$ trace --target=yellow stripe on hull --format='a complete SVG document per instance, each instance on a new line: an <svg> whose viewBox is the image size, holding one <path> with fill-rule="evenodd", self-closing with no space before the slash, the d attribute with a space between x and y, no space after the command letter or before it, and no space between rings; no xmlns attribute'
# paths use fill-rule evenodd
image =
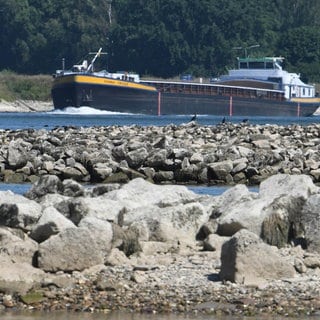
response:
<svg viewBox="0 0 320 320"><path fill-rule="evenodd" d="M59 86L63 84L68 84L74 83L78 84L97 85L101 85L121 87L128 88L145 90L150 91L157 91L157 89L151 86L149 86L134 82L125 81L114 79L100 77L84 75L71 75L69 76L68 75L64 76L55 78L54 82L53 87Z"/></svg>
<svg viewBox="0 0 320 320"><path fill-rule="evenodd" d="M298 97L296 98L291 98L291 100L289 101L300 103L298 102L303 103L319 103L320 105L320 98L314 97L316 98L303 98Z"/></svg>

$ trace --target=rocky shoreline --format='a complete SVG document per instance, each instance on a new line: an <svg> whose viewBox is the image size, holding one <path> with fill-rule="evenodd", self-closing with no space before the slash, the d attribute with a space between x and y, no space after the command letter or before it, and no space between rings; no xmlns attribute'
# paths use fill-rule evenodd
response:
<svg viewBox="0 0 320 320"><path fill-rule="evenodd" d="M320 175L319 147L320 143L320 125L292 126L236 124L227 123L214 126L199 126L195 121L181 126L171 125L163 127L118 126L102 127L58 127L51 130L42 129L0 130L0 180L9 183L31 182L33 186L25 196L0 191L0 312L11 310L61 310L91 312L109 312L114 310L153 313L202 313L220 315L275 315L299 317L320 315L320 226L319 221L320 191L318 186ZM218 197L199 195L178 184L227 184L235 186ZM259 193L250 192L246 185L259 185Z"/></svg>
<svg viewBox="0 0 320 320"><path fill-rule="evenodd" d="M61 180L55 175L43 175L23 197L9 192L0 192L0 311L19 310L102 312L119 311L153 313L201 313L219 315L241 315L252 316L275 315L296 317L320 315L320 231L319 222L320 188L314 185L310 177L305 175L277 174L262 182L258 193L250 192L245 185L237 185L218 197L198 195L183 186L165 185L159 186L140 178L135 179L125 184L102 184L89 189L71 179Z"/></svg>
<svg viewBox="0 0 320 320"><path fill-rule="evenodd" d="M40 176L47 174L56 175L62 180L70 178L82 183L125 183L135 178L140 177L158 184L214 184L233 185L238 184L257 185L267 178L278 173L293 174L304 174L310 176L315 184L320 182L320 157L319 153L320 137L320 124L314 124L303 126L295 124L287 126L273 125L257 125L225 123L214 126L201 126L194 122L181 125L169 125L162 127L151 126L147 127L136 126L80 127L58 127L51 130L42 129L0 130L0 180L9 183L35 182Z"/></svg>

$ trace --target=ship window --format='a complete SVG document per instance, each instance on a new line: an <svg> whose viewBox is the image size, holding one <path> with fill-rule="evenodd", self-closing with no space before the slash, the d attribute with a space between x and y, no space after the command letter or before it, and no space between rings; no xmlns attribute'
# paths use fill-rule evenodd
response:
<svg viewBox="0 0 320 320"><path fill-rule="evenodd" d="M273 62L266 62L266 69L273 69Z"/></svg>
<svg viewBox="0 0 320 320"><path fill-rule="evenodd" d="M249 62L249 68L252 69L264 69L264 62L254 61L253 62Z"/></svg>
<svg viewBox="0 0 320 320"><path fill-rule="evenodd" d="M281 84L282 82L282 78L276 77L268 77L268 81L275 82Z"/></svg>
<svg viewBox="0 0 320 320"><path fill-rule="evenodd" d="M240 64L239 68L242 69L247 69L248 67L246 62L240 62Z"/></svg>

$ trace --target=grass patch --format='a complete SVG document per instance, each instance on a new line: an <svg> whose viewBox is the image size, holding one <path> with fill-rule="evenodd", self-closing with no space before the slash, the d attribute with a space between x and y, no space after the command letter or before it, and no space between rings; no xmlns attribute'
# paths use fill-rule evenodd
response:
<svg viewBox="0 0 320 320"><path fill-rule="evenodd" d="M52 77L48 75L19 75L15 73L10 71L5 70L0 72L0 98L9 102L21 99L26 100L49 101L51 98L51 91Z"/></svg>

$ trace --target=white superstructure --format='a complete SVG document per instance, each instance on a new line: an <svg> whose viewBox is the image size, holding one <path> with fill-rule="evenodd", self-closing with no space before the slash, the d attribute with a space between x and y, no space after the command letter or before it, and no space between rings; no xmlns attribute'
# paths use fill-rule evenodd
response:
<svg viewBox="0 0 320 320"><path fill-rule="evenodd" d="M300 79L300 75L283 70L281 65L284 58L280 57L247 58L238 58L238 69L234 69L230 70L228 75L221 76L220 81L250 80L257 81L262 81L272 83L277 87L276 89L284 91L285 97L286 99L297 98L295 97L306 98L315 97L315 86L306 84Z"/></svg>

